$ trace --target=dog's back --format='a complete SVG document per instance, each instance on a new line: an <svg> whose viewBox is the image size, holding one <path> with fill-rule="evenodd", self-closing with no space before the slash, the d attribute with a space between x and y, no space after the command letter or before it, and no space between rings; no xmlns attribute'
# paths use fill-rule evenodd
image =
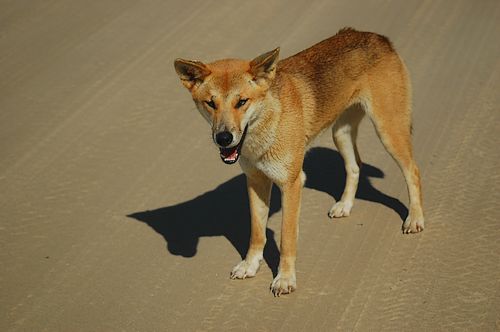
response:
<svg viewBox="0 0 500 332"><path fill-rule="evenodd" d="M278 65L278 70L291 73L316 74L323 72L325 68L337 68L340 66L346 70L345 74L354 79L365 70L379 61L386 55L395 53L392 43L384 36L370 32L362 32L349 28L344 28L335 35L316 44L288 58L281 60Z"/></svg>
<svg viewBox="0 0 500 332"><path fill-rule="evenodd" d="M283 81L294 77L296 87L307 93L300 93L302 101L302 111L305 117L305 124L309 126L307 136L313 138L322 130L330 126L344 110L354 103L360 102L360 96L374 85L383 86L389 83L391 87L389 91L393 91L395 85L399 91L409 94L408 77L406 69L400 58L395 51L390 41L384 36L369 32L361 32L348 27L341 30L335 35L297 54L279 62L277 68L276 88L287 84ZM403 98L408 99L409 95Z"/></svg>

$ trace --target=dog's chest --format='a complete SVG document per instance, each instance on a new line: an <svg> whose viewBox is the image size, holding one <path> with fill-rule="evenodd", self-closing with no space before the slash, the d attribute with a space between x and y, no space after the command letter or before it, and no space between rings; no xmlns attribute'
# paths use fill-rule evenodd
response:
<svg viewBox="0 0 500 332"><path fill-rule="evenodd" d="M264 173L268 177L276 183L285 183L289 176L289 171L292 159L292 156L287 154L287 155L277 158L270 159L266 158L263 158L255 162L255 167Z"/></svg>

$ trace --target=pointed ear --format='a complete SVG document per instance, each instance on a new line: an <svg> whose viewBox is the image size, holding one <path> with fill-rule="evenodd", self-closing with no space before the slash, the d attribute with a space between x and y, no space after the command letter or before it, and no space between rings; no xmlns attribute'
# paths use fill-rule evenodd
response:
<svg viewBox="0 0 500 332"><path fill-rule="evenodd" d="M279 47L271 51L263 54L257 57L251 61L250 66L250 73L257 79L273 79L275 74L276 65L278 61L279 53L280 49Z"/></svg>
<svg viewBox="0 0 500 332"><path fill-rule="evenodd" d="M203 81L203 79L211 73L209 69L206 66L206 65L199 61L186 60L182 59L176 59L174 63L175 69L185 87L190 89L197 83Z"/></svg>

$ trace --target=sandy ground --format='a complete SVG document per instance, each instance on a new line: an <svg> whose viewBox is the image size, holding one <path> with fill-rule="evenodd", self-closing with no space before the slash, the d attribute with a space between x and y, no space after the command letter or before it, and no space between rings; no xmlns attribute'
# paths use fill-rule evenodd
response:
<svg viewBox="0 0 500 332"><path fill-rule="evenodd" d="M500 329L500 172L500 99L500 2L494 1L259 1L209 3L205 1L5 1L0 2L0 325L1 331L88 331L289 330L293 331L370 330L462 330L491 331ZM339 198L345 179L342 162L327 133L319 138L304 164L309 178L303 197L298 263L298 290L292 295L274 299L268 288L277 267L281 216L278 191L274 192L265 261L256 279L232 282L228 273L246 251L249 230L247 199L240 167L223 165L210 139L210 129L198 113L173 71L173 58L182 57L209 60L226 57L250 58L279 45L285 57L328 37L346 25L389 35L409 67L414 85L414 141L416 158L422 172L427 228L421 235L403 236L399 230L408 204L403 177L376 137L369 121L363 122L359 145L365 166L352 216L333 222L325 216L335 197Z"/></svg>

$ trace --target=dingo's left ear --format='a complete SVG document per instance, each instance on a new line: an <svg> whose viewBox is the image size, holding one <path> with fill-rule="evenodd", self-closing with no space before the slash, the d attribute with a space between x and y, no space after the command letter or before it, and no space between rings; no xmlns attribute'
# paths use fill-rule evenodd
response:
<svg viewBox="0 0 500 332"><path fill-rule="evenodd" d="M257 57L250 62L250 73L257 79L273 79L275 75L275 71L278 60L280 48L279 47L271 51L263 54Z"/></svg>
<svg viewBox="0 0 500 332"><path fill-rule="evenodd" d="M186 60L182 59L176 59L174 63L175 69L181 80L183 84L186 88L191 89L197 82L201 82L207 76L212 72L206 67L206 65L199 61Z"/></svg>

